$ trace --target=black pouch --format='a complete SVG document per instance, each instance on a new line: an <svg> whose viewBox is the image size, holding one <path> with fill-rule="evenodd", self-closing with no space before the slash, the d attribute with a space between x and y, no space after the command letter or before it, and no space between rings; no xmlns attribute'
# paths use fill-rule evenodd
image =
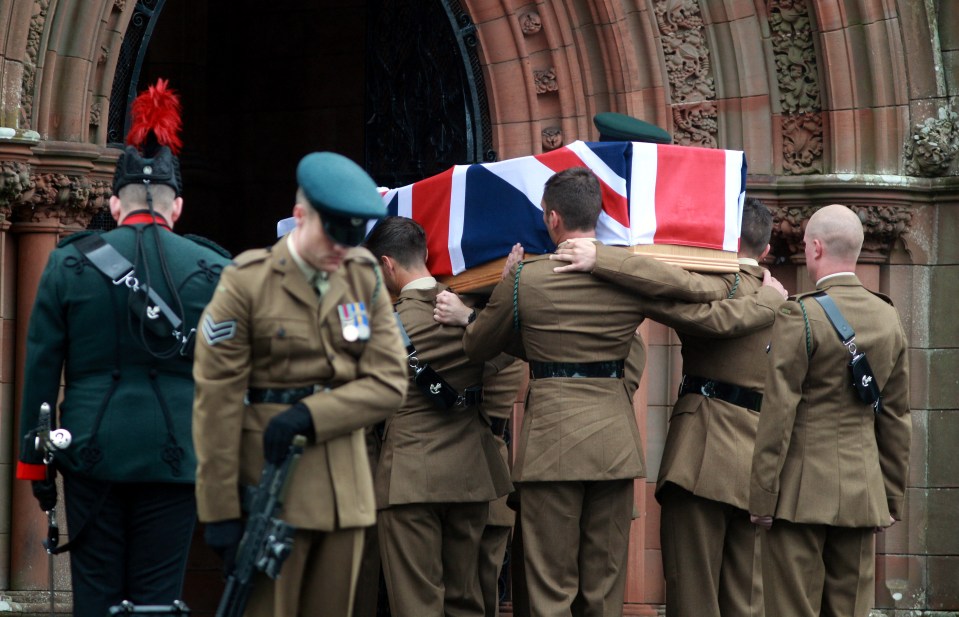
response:
<svg viewBox="0 0 959 617"><path fill-rule="evenodd" d="M881 394L871 368L864 353L857 353L850 360L849 365L852 376L852 381L860 399L864 402L871 405L876 413L880 413L882 409Z"/></svg>
<svg viewBox="0 0 959 617"><path fill-rule="evenodd" d="M424 363L415 368L413 380L418 387L431 401L434 405L443 410L447 410L455 406L458 400L459 396L458 392L447 383L435 370L430 367L428 363Z"/></svg>

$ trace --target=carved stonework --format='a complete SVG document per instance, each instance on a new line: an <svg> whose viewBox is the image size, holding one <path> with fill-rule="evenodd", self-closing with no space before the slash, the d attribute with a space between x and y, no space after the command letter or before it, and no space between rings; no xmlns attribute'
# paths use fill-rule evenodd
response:
<svg viewBox="0 0 959 617"><path fill-rule="evenodd" d="M100 46L100 52L97 59L97 64L101 65L105 64L109 56L110 51L108 47L104 46Z"/></svg>
<svg viewBox="0 0 959 617"><path fill-rule="evenodd" d="M33 103L33 97L38 59L40 55L40 48L42 37L46 22L50 0L34 0L34 11L30 21L30 26L27 38L26 55L23 64L23 78L21 84L20 128L31 128L31 122Z"/></svg>
<svg viewBox="0 0 959 617"><path fill-rule="evenodd" d="M544 70L534 70L533 73L535 88L537 94L544 94L550 92L554 92L558 91L558 85L556 79L556 75L555 68L552 67Z"/></svg>
<svg viewBox="0 0 959 617"><path fill-rule="evenodd" d="M820 90L812 27L808 12L807 0L769 0L768 4L771 39L776 66L780 101L783 117L784 172L788 175L801 175L823 173L822 156L822 128Z"/></svg>
<svg viewBox="0 0 959 617"><path fill-rule="evenodd" d="M58 219L60 224L86 227L93 215L107 204L111 191L110 183L100 180L92 181L88 178L57 173L33 174L30 179L30 190L23 193L20 202L13 207L13 219L22 222L41 222L51 219Z"/></svg>
<svg viewBox="0 0 959 617"><path fill-rule="evenodd" d="M116 11L122 12L124 9L126 4L126 0L114 0L114 6Z"/></svg>
<svg viewBox="0 0 959 617"><path fill-rule="evenodd" d="M542 130L542 141L543 151L550 151L558 148L563 145L563 135L561 129L558 127L549 127Z"/></svg>
<svg viewBox="0 0 959 617"><path fill-rule="evenodd" d="M713 148L717 148L718 120L718 113L714 101L705 101L701 103L682 107L674 106L672 110L674 128L673 135L675 143L679 145Z"/></svg>
<svg viewBox="0 0 959 617"><path fill-rule="evenodd" d="M673 116L676 123L674 142L683 145L708 145L716 147L718 131L718 112L715 105L716 93L700 4L697 0L655 0L654 5L664 56L671 97L674 104Z"/></svg>
<svg viewBox="0 0 959 617"><path fill-rule="evenodd" d="M23 194L31 189L30 166L26 163L15 161L0 161L0 207L6 210L8 214L12 206L21 200Z"/></svg>
<svg viewBox="0 0 959 617"><path fill-rule="evenodd" d="M102 102L96 102L91 104L89 119L89 124L94 127L99 126L101 118L102 110Z"/></svg>
<svg viewBox="0 0 959 617"><path fill-rule="evenodd" d="M540 32L542 28L542 21L540 15L534 11L530 11L523 14L519 18L519 23L524 36L529 36Z"/></svg>
<svg viewBox="0 0 959 617"><path fill-rule="evenodd" d="M850 209L856 213L863 225L864 242L858 263L885 263L896 241L908 231L912 217L912 211L904 206L851 205ZM774 254L778 257L784 257L801 264L805 260L803 238L808 220L821 206L781 207L772 208L774 216L773 234L771 240Z"/></svg>
<svg viewBox="0 0 959 617"><path fill-rule="evenodd" d="M947 108L939 108L937 118L928 118L921 124L914 125L912 134L905 147L906 173L913 176L934 177L946 175L959 150L959 114Z"/></svg>
<svg viewBox="0 0 959 617"><path fill-rule="evenodd" d="M783 162L784 172L788 175L801 175L822 173L823 134L822 127L822 114L817 112L783 116Z"/></svg>

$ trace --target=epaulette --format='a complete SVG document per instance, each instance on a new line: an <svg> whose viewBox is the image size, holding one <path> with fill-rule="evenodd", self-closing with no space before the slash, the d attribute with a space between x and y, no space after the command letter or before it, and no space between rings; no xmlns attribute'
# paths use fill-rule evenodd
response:
<svg viewBox="0 0 959 617"><path fill-rule="evenodd" d="M184 234L183 237L192 241L200 245L210 249L228 259L232 258L231 253L226 249L210 239L194 234Z"/></svg>
<svg viewBox="0 0 959 617"><path fill-rule="evenodd" d="M264 261L270 257L271 253L270 249L253 249L244 252L237 256L233 261L234 265L238 268L242 268L246 266Z"/></svg>
<svg viewBox="0 0 959 617"><path fill-rule="evenodd" d="M818 289L814 289L809 291L795 294L789 297L788 300L794 301L798 301L799 299L823 293L823 291Z"/></svg>
<svg viewBox="0 0 959 617"><path fill-rule="evenodd" d="M882 300L891 306L894 306L892 299L888 296L882 293L870 290L866 290L868 291Z"/></svg>
<svg viewBox="0 0 959 617"><path fill-rule="evenodd" d="M92 234L99 234L104 233L100 230L85 230L76 232L64 238L57 243L57 248L60 248L66 246L75 241Z"/></svg>

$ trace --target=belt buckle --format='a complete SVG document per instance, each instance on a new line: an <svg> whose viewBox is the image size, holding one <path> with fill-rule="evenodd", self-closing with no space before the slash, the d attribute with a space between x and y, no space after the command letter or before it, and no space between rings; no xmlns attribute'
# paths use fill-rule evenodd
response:
<svg viewBox="0 0 959 617"><path fill-rule="evenodd" d="M704 397L711 398L715 395L715 388L716 382L712 380L707 380L700 388L700 392Z"/></svg>

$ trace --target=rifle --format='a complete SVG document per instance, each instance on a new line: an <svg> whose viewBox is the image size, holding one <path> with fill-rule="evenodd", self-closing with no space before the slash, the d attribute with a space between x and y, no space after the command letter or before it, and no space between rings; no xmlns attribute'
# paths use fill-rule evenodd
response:
<svg viewBox="0 0 959 617"><path fill-rule="evenodd" d="M248 520L238 547L232 570L228 576L225 589L216 612L216 617L241 617L245 609L253 583L253 576L258 571L275 580L279 575L283 563L291 551L295 528L277 517L282 505L285 487L291 473L302 453L307 440L304 436L296 435L291 443L289 454L279 466L269 463L265 463L259 484L254 490Z"/></svg>

